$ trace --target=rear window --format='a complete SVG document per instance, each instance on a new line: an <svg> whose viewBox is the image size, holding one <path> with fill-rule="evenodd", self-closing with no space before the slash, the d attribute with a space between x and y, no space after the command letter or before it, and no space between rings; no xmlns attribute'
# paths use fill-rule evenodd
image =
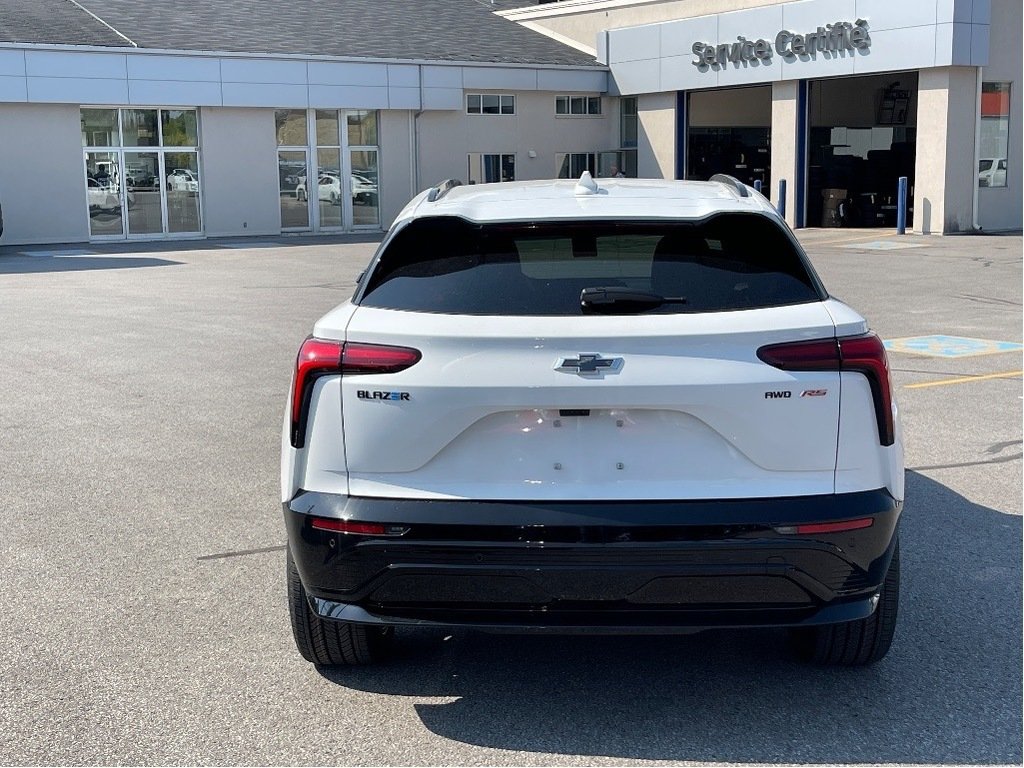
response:
<svg viewBox="0 0 1024 768"><path fill-rule="evenodd" d="M581 292L588 288L631 289L671 299L655 308L625 309L625 313L685 313L739 310L819 301L825 296L799 251L779 225L764 216L752 214L720 214L699 222L658 222L602 221L477 224L453 216L415 219L393 237L368 276L359 303L364 306L446 314L571 316L583 314Z"/></svg>

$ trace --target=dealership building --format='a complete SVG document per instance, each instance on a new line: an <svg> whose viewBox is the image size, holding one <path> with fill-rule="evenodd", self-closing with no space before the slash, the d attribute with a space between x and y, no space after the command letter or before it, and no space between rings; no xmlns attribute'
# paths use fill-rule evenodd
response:
<svg viewBox="0 0 1024 768"><path fill-rule="evenodd" d="M524 4L521 0L299 0L225 0L184 3L179 0L0 0L0 196L5 226L1 244L380 231L416 192L449 177L473 183L578 176L584 169L601 176L705 179L723 172L760 187L797 227L893 227L899 177L909 179L908 213L913 230L927 234L1021 229L1021 3L1017 0L573 0Z"/></svg>

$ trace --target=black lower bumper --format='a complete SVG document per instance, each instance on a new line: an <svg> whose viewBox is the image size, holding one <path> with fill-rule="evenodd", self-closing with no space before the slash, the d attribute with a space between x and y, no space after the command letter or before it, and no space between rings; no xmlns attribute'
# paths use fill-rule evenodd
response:
<svg viewBox="0 0 1024 768"><path fill-rule="evenodd" d="M574 502L493 502L378 499L301 492L284 507L290 550L315 611L325 618L372 624L415 624L551 631L679 631L722 626L777 626L845 622L871 614L892 553L901 505L883 490L826 496L712 501ZM380 536L342 533L314 528L316 518L386 524L401 535ZM835 533L798 534L786 531L800 524L871 518L871 526Z"/></svg>

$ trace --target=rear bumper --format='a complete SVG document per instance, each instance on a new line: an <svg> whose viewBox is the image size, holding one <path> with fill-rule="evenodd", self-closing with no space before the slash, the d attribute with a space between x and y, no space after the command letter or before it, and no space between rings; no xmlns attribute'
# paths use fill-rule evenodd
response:
<svg viewBox="0 0 1024 768"><path fill-rule="evenodd" d="M870 615L891 557L902 505L881 489L858 493L787 498L665 502L496 502L377 499L301 492L283 507L291 552L314 609L324 618L371 624L414 624L542 631L685 631L714 627L785 626L849 621ZM316 517L388 524L405 531L399 536L365 536L314 529ZM872 517L871 527L838 533L803 535L778 532L779 527Z"/></svg>

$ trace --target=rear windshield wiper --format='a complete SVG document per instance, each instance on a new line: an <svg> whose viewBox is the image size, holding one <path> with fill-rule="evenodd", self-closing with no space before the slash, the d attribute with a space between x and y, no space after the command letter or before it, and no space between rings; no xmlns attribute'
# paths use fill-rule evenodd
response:
<svg viewBox="0 0 1024 768"><path fill-rule="evenodd" d="M584 313L600 313L609 314L642 312L657 308L667 304L687 304L686 297L665 297L656 293L625 287L595 287L585 288L581 291L580 300L581 307Z"/></svg>

